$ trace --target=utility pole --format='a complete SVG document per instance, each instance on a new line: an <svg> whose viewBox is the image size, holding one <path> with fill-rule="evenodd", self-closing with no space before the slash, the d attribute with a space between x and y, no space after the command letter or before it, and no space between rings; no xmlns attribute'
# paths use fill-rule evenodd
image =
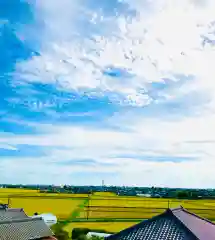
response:
<svg viewBox="0 0 215 240"><path fill-rule="evenodd" d="M89 214L90 200L90 194L88 194L88 199L87 212L87 221L89 218Z"/></svg>
<svg viewBox="0 0 215 240"><path fill-rule="evenodd" d="M10 206L10 197L8 195L8 209Z"/></svg>

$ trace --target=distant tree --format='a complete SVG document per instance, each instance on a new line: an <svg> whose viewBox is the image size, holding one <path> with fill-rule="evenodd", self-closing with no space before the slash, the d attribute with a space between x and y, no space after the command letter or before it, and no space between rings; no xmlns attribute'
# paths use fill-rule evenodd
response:
<svg viewBox="0 0 215 240"><path fill-rule="evenodd" d="M176 191L176 197L180 199L185 199L190 197L190 195L188 191Z"/></svg>
<svg viewBox="0 0 215 240"><path fill-rule="evenodd" d="M103 237L95 236L88 237L85 235L81 235L75 240L104 240L104 238Z"/></svg>
<svg viewBox="0 0 215 240"><path fill-rule="evenodd" d="M199 193L195 191L191 191L190 194L190 198L194 199L198 199L199 194L197 194Z"/></svg>

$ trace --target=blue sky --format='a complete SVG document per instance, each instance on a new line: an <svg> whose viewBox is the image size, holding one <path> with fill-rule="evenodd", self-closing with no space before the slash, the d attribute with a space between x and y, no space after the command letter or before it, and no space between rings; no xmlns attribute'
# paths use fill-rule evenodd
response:
<svg viewBox="0 0 215 240"><path fill-rule="evenodd" d="M214 167L215 117L215 86L213 77L215 73L214 63L215 59L215 28L214 19L215 3L211 0L206 1L188 0L159 0L155 1L141 0L71 0L51 1L11 0L0 3L0 145L0 183L45 184L100 185L103 179L107 185L186 187L213 187L215 183Z"/></svg>

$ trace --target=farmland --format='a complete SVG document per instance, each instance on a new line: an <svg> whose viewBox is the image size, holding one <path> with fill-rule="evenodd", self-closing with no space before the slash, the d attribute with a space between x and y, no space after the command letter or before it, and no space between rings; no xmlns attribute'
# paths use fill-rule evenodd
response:
<svg viewBox="0 0 215 240"><path fill-rule="evenodd" d="M88 204L79 215L80 218L95 219L126 219L124 220L133 219L138 219L136 220L146 219L150 218L165 211L168 207L173 208L178 207L181 205L185 208L195 213L207 218L214 220L215 218L215 201L211 200L186 200L164 199L141 198L135 197L120 197L100 198L93 195L90 199Z"/></svg>
<svg viewBox="0 0 215 240"><path fill-rule="evenodd" d="M36 212L41 213L48 212L52 213L57 216L58 219L67 219L78 206L82 204L86 199L88 195L80 194L68 194L46 193L40 193L36 190L32 190L8 189L0 189L0 203L9 203L9 207L16 208L24 208L25 212L30 216Z"/></svg>
<svg viewBox="0 0 215 240"><path fill-rule="evenodd" d="M145 198L139 197L131 197L117 196L111 193L97 193L90 196L86 194L71 194L49 193L40 193L35 190L11 189L0 189L0 202L5 203L9 203L9 206L15 208L24 208L25 212L30 216L36 212L41 213L47 212L55 214L60 221L64 221L66 231L71 232L72 228L79 227L84 227L92 229L103 229L103 230L116 232L122 229L132 225L144 219L148 219L165 211L168 207L173 208L181 205L188 210L208 219L215 221L215 200L186 200Z"/></svg>

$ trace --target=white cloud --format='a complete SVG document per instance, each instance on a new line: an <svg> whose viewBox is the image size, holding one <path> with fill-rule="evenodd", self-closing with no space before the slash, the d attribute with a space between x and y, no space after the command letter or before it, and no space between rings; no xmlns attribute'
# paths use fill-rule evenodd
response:
<svg viewBox="0 0 215 240"><path fill-rule="evenodd" d="M69 176L74 173L79 172L98 173L103 172L110 173L117 173L118 179L115 184L172 186L209 187L214 183L213 173L208 179L208 173L211 173L214 166L214 148L211 142L200 144L191 141L206 140L214 141L213 123L214 118L208 119L206 127L203 118L198 120L182 120L175 122L159 122L153 119L147 120L136 118L128 122L119 118L122 126L131 126L132 132L119 132L112 130L94 129L83 127L65 126L37 125L41 130L46 129L47 133L43 135L33 136L5 136L0 138L0 142L8 142L12 145L20 144L39 145L42 147L52 147L50 154L44 157L36 158L24 158L14 161L19 161L19 166L12 168L7 165L13 165L14 160L7 158L2 158L2 167L8 174L12 174L19 168L21 173L26 174L26 181L33 181L31 176L33 172L38 172L38 177L47 182L51 179L57 183L63 178L54 178L58 171L63 172L65 181L74 182ZM180 157L194 157L194 160L182 162L152 162L143 156L157 156ZM96 161L95 166L72 165L72 161L91 159ZM111 177L105 177L106 184L113 184ZM133 155L142 156L138 158L123 158L127 155ZM71 164L63 165L64 161L71 161ZM103 164L114 164L109 166ZM48 174L48 178L44 177Z"/></svg>
<svg viewBox="0 0 215 240"><path fill-rule="evenodd" d="M64 0L65 5L58 1L54 4L48 0L46 3L39 1L37 10L45 24L42 41L41 56L35 56L31 60L22 62L17 64L17 73L23 72L22 77L29 81L39 81L56 83L57 81L66 88L73 89L77 89L84 87L92 90L98 87L102 91L109 90L123 95L132 99L131 103L142 106L146 105L150 102L150 98L146 94L142 97L139 93L140 88L146 88L146 82L162 82L162 77L168 77L175 81L174 74L179 73L186 75L194 75L195 79L188 87L200 91L208 91L212 99L215 92L213 81L210 77L215 74L213 64L215 59L214 48L208 45L204 50L202 46L202 34L213 37L210 33L215 30L211 23L214 19L214 15L215 5L213 1L207 1L203 7L199 7L200 2L196 1L142 1L127 1L138 13L136 17L126 17L121 15L110 18L105 30L106 34L102 36L97 33L92 33L91 39L83 35L80 23L87 18L89 13L93 14L93 10L75 2ZM110 65L126 69L135 76L129 82L114 80L103 75L101 71ZM97 21L98 29L103 26L101 21ZM142 11L146 6L149 12ZM113 26L115 26L113 34L109 31L113 30ZM187 88L185 83L184 92Z"/></svg>
<svg viewBox="0 0 215 240"><path fill-rule="evenodd" d="M114 116L106 121L110 124L128 128L130 132L119 132L108 129L94 129L85 127L41 125L37 128L47 131L45 135L31 136L11 136L5 135L0 138L0 143L39 145L49 147L65 147L69 149L53 150L49 156L39 159L28 159L20 161L20 166L28 165L21 172L28 171L30 164L36 169L42 169L40 174L45 175L49 171L53 177L60 168L64 175L64 181L69 181L69 174L73 172L82 171L83 167L65 166L57 167L53 164L63 160L84 159L94 159L97 163L97 167L86 167L85 171L96 172L117 172L120 177L115 183L109 178L105 179L108 184L130 184L173 186L208 187L214 185L215 179L213 175L215 151L213 145L215 138L214 121L215 89L213 81L215 56L214 47L207 43L202 47L202 35L215 39L213 35L209 33L215 30L212 23L214 19L215 1L204 1L203 6L200 1L170 0L146 1L136 0L126 1L138 14L132 18L119 15L111 18L94 14L94 22L99 21L98 28L102 26L105 33L102 37L97 31L93 32L91 40L83 34L83 29L79 29L80 21L93 14L93 10L85 8L76 1L65 1L39 1L35 11L45 24L41 34L41 56L36 56L29 60L17 63L16 68L16 73L27 81L39 81L49 83L58 83L66 89L72 89L79 90L82 86L89 90L100 89L104 95L107 90L123 95L130 104L143 106L149 104L151 100L147 93L140 96L139 88L143 88L147 91L147 83L156 82L163 82L162 78L167 77L175 81L179 81L174 76L175 74L192 75L195 79L164 95L168 101L194 91L205 94L210 100L204 109L198 108L199 115L171 121L163 120L154 118L146 119L132 112ZM110 156L124 155L131 154L158 156L163 155L167 156L196 157L196 161L177 162L151 162L142 160L119 157L114 159ZM113 79L102 74L105 68L112 65L126 70L135 76L128 81L123 79ZM109 167L101 166L101 163L114 163L117 165ZM60 181L61 177L56 177L55 181ZM50 176L47 181L54 180ZM206 142L200 145L201 140ZM49 162L50 169L46 167ZM29 180L33 181L29 174ZM11 169L5 171L16 171Z"/></svg>
<svg viewBox="0 0 215 240"><path fill-rule="evenodd" d="M3 144L5 143L1 144L3 143L0 144L0 149L12 150L16 151L17 149L17 148L8 144Z"/></svg>

